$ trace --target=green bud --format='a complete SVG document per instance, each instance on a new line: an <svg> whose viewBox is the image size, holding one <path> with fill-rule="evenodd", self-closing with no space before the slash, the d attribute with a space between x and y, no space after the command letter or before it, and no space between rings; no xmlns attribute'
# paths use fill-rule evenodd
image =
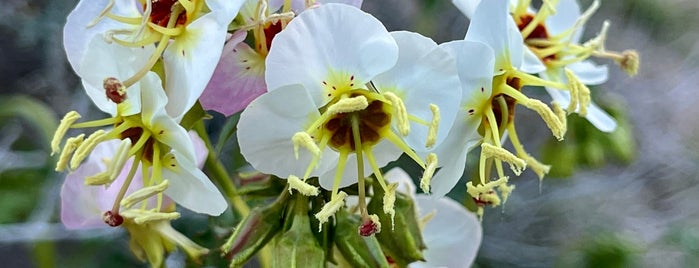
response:
<svg viewBox="0 0 699 268"><path fill-rule="evenodd" d="M344 210L340 210L335 215L337 222L334 237L335 244L347 263L352 267L389 267L389 264L378 241L375 236L364 237L359 235L357 229L361 222L359 215L352 215Z"/></svg>
<svg viewBox="0 0 699 268"><path fill-rule="evenodd" d="M307 267L312 268L325 266L325 249L320 247L311 230L310 220L308 214L308 197L298 194L295 201L295 211L290 229L279 236L275 245L272 263L273 267Z"/></svg>
<svg viewBox="0 0 699 268"><path fill-rule="evenodd" d="M380 221L384 226L380 232L375 234L385 253L392 258L393 261L401 267L405 267L410 263L417 261L424 261L422 252L426 247L423 241L414 202L408 195L398 192L396 194L396 199L394 204L395 214L393 219L395 228L391 229L391 216L383 212L383 191L376 183L374 189L375 193L368 205L368 209L369 213L378 215Z"/></svg>
<svg viewBox="0 0 699 268"><path fill-rule="evenodd" d="M551 165L551 169L549 172L547 177L554 177L563 178L572 176L578 164L577 159L577 144L564 142L562 143L555 141L552 139L542 146L542 162Z"/></svg>
<svg viewBox="0 0 699 268"><path fill-rule="evenodd" d="M633 134L631 125L626 121L619 120L618 122L617 129L613 132L608 134L606 138L610 141L610 149L614 156L623 162L628 164L633 161L636 155L636 143Z"/></svg>
<svg viewBox="0 0 699 268"><path fill-rule="evenodd" d="M282 226L283 213L289 198L288 192L283 191L278 199L273 203L264 207L257 207L252 210L248 216L239 223L234 232L229 238L225 244L221 246L222 253L231 257L231 267L236 267L245 263L252 257L265 245L281 230Z"/></svg>
<svg viewBox="0 0 699 268"><path fill-rule="evenodd" d="M605 156L605 151L604 146L599 140L595 138L591 138L584 141L580 146L580 159L583 163L592 167L599 167L604 164ZM590 131L596 131L595 129ZM593 137L597 135L591 135Z"/></svg>

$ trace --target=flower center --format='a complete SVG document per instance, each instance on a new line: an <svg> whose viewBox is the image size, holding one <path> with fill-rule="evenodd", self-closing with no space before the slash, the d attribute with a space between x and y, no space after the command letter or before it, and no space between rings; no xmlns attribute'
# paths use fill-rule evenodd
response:
<svg viewBox="0 0 699 268"><path fill-rule="evenodd" d="M551 46L549 45L541 44L534 41L549 40L549 34L546 27L543 23L538 23L534 28L528 35L524 37L524 43L534 51L545 49ZM534 16L531 14L525 14L520 16L517 25L519 30L522 31L534 20ZM556 54L552 54L548 55L538 55L544 63L556 59Z"/></svg>
<svg viewBox="0 0 699 268"><path fill-rule="evenodd" d="M334 149L338 151L346 150L351 151L355 151L356 146L352 134L352 120L358 120L360 142L365 146L372 146L378 143L381 139L383 133L389 130L391 116L388 109L389 107L379 100L371 100L368 106L364 109L359 111L348 113L340 113L333 116L324 124L324 130L322 135L330 135L330 140L329 145ZM367 94L356 92L350 95L354 97Z"/></svg>
<svg viewBox="0 0 699 268"><path fill-rule="evenodd" d="M178 0L151 0L152 9L150 15L150 21L153 23L162 27L167 27L169 21L172 14L172 8L174 4L178 3ZM181 12L177 17L175 25L183 25L187 22L186 12ZM144 9L146 9L146 5L144 3Z"/></svg>

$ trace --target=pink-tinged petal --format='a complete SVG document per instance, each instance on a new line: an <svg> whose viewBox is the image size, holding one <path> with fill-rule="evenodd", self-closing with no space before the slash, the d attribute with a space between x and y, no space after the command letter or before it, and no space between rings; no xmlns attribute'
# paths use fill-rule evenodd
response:
<svg viewBox="0 0 699 268"><path fill-rule="evenodd" d="M194 148L196 163L197 168L202 168L208 156L208 150L204 142L200 136L194 131L189 131L188 133L191 140L193 144Z"/></svg>
<svg viewBox="0 0 699 268"><path fill-rule="evenodd" d="M383 25L374 17L354 7L340 4L325 4L316 8L310 9L302 13L290 22L286 29L275 36L266 63L266 70L265 77L269 92L283 86L301 84L309 92L318 107L323 106L327 100L323 83L333 73L342 73L353 76L352 83L356 86L363 85L371 80L374 76L387 70L394 65L398 57L398 48L395 42Z"/></svg>
<svg viewBox="0 0 699 268"><path fill-rule="evenodd" d="M169 186L165 191L166 195L181 206L198 213L203 213L208 215L217 216L223 213L227 209L228 204L222 194L205 174L195 166L195 163L191 161L175 150L171 151L176 160L175 166L170 165L163 169L162 177L169 180Z"/></svg>
<svg viewBox="0 0 699 268"><path fill-rule="evenodd" d="M267 91L264 79L264 57L260 55L246 44L242 42L247 35L247 31L236 31L223 48L223 52L212 77L199 100L205 110L214 110L223 114L229 116L242 110L254 99Z"/></svg>
<svg viewBox="0 0 699 268"><path fill-rule="evenodd" d="M209 81L220 58L225 41L227 28L216 21L216 14L210 13L199 18L187 26L184 32L168 45L163 54L166 78L165 87L170 100L166 107L168 113L177 121L181 120L182 116L188 111L201 95Z"/></svg>
<svg viewBox="0 0 699 268"><path fill-rule="evenodd" d="M476 256L482 240L482 228L479 221L473 213L466 211L466 209L458 203L448 198L435 199L422 195L417 195L416 200L420 217L423 217L428 214L434 212L434 216L425 226L423 230L423 240L428 248L423 252L426 263L418 262L410 264L410 267L435 267L466 268L471 266Z"/></svg>
<svg viewBox="0 0 699 268"><path fill-rule="evenodd" d="M102 220L102 216L105 211L111 210L114 202L122 185L126 179L127 175L133 164L133 159L128 160L119 175L109 187L99 186L89 186L84 183L85 177L91 176L97 174L106 170L105 159L111 159L115 154L120 142L119 140L109 140L101 143L97 145L88 158L77 170L67 175L61 190L61 220L66 227L70 229L80 229L108 227ZM138 172L127 192L127 194L131 193L142 186L142 180L140 176L140 172Z"/></svg>
<svg viewBox="0 0 699 268"><path fill-rule="evenodd" d="M95 25L88 28L88 24L98 17L100 13L107 5L110 0L82 0L68 16L63 31L63 44L70 64L76 73L80 73L80 64L86 51L91 46L87 45L94 36L98 36L102 37L107 30L120 29L125 29L126 25L115 21L108 18L104 18ZM117 1L114 6L111 12L117 15L125 17L139 17L140 13L135 1Z"/></svg>
<svg viewBox="0 0 699 268"><path fill-rule="evenodd" d="M305 131L311 121L317 119L320 115L313 101L306 90L299 85L291 85L264 94L256 99L242 112L238 127L238 140L242 154L249 163L257 170L263 173L270 174L285 178L290 175L303 176L313 157L304 146L299 148L299 159L295 159L292 138L297 132ZM311 176L319 176L337 164L337 152L327 148L323 151L318 168L311 171Z"/></svg>

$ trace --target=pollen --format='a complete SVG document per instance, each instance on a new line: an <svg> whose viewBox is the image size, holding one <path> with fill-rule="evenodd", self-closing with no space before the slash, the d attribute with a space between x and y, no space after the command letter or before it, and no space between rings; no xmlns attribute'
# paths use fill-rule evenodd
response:
<svg viewBox="0 0 699 268"><path fill-rule="evenodd" d="M289 186L289 193L293 195L292 190L296 190L297 191L303 195L308 196L317 196L319 193L319 189L316 187L309 184L304 181L303 181L296 176L292 175L291 175L287 178L287 182Z"/></svg>
<svg viewBox="0 0 699 268"><path fill-rule="evenodd" d="M58 127L51 141L52 155L60 151L60 143L70 127L79 119L81 118L80 114L75 111L69 111L60 122Z"/></svg>
<svg viewBox="0 0 699 268"><path fill-rule="evenodd" d="M348 196L344 191L339 191L336 198L325 204L319 212L315 214L315 218L319 221L319 232L322 227L322 225L328 221L330 217L334 215L338 210L344 206L344 199Z"/></svg>

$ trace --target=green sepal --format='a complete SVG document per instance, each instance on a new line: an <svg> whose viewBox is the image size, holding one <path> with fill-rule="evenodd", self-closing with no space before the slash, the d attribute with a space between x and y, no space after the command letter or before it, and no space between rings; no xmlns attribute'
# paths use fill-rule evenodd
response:
<svg viewBox="0 0 699 268"><path fill-rule="evenodd" d="M278 236L276 240L272 262L272 267L305 267L312 268L325 266L325 249L321 247L311 231L311 226L308 211L308 197L297 194L294 202L294 208L292 215L286 218L292 221L287 220L284 222L292 222L288 230Z"/></svg>
<svg viewBox="0 0 699 268"><path fill-rule="evenodd" d="M422 252L426 247L422 238L420 227L414 201L407 195L396 191L396 199L394 204L395 214L393 219L394 229L391 225L392 220L390 215L383 212L383 197L384 193L381 187L375 182L374 187L375 193L367 207L370 214L376 214L382 224L381 232L375 234L385 253L400 267L405 267L410 263L417 261L425 261Z"/></svg>
<svg viewBox="0 0 699 268"><path fill-rule="evenodd" d="M197 122L201 120L206 119L210 117L205 111L199 102L197 101L183 117L179 124L186 130L191 130Z"/></svg>
<svg viewBox="0 0 699 268"><path fill-rule="evenodd" d="M339 210L335 216L337 221L334 238L335 245L346 261L352 267L389 267L389 264L378 241L375 236L361 237L358 232L361 221L359 216L350 214L343 210Z"/></svg>
<svg viewBox="0 0 699 268"><path fill-rule="evenodd" d="M289 197L288 192L284 191L275 202L264 207L257 207L252 210L248 216L239 223L234 232L229 238L225 244L221 246L222 253L231 259L231 267L238 267L245 263L272 239L275 235L281 231L284 213Z"/></svg>

